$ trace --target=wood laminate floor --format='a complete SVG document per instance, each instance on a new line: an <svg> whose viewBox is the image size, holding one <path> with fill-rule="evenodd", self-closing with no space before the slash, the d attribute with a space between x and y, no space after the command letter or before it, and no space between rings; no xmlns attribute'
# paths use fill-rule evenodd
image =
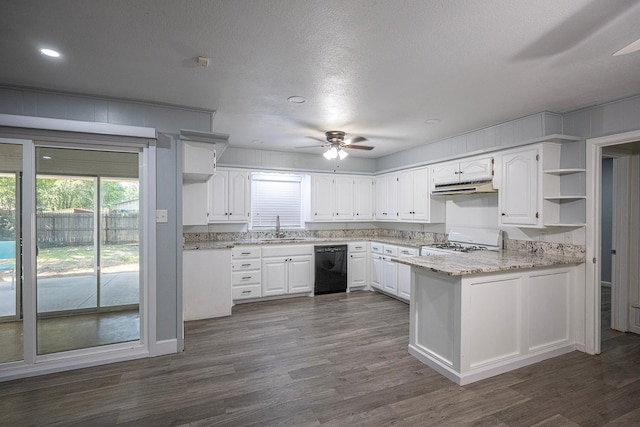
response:
<svg viewBox="0 0 640 427"><path fill-rule="evenodd" d="M408 305L370 291L250 304L236 306L232 317L186 323L185 353L0 383L0 426L58 425L63 426L264 426L384 426L466 425L489 426L563 426L640 425L640 336L621 334L604 341L600 357L575 352L463 387L457 386L407 354L408 334Z"/></svg>

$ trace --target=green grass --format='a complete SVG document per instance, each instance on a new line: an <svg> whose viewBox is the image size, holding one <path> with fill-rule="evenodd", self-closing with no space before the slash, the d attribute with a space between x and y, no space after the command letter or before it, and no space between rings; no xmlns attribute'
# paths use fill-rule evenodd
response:
<svg viewBox="0 0 640 427"><path fill-rule="evenodd" d="M37 264L38 276L50 276L68 274L79 274L93 272L94 268L94 250L93 246L67 246L65 247L60 247L40 249L37 259ZM138 269L139 259L139 245L104 245L101 249L101 264L102 272L129 271L134 271Z"/></svg>

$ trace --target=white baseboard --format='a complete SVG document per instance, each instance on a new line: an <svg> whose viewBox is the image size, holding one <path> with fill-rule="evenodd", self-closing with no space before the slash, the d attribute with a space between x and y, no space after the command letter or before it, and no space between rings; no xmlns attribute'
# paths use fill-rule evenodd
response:
<svg viewBox="0 0 640 427"><path fill-rule="evenodd" d="M149 354L150 357L160 356L162 355L173 354L178 352L178 348L177 339L172 339L157 341L150 345Z"/></svg>
<svg viewBox="0 0 640 427"><path fill-rule="evenodd" d="M493 364L483 368L475 369L465 373L460 373L450 367L445 365L417 347L409 344L409 353L425 364L452 381L460 385L465 385L501 374L551 358L565 354L576 350L576 346L572 344L553 349L549 349L542 352L522 356L512 359Z"/></svg>

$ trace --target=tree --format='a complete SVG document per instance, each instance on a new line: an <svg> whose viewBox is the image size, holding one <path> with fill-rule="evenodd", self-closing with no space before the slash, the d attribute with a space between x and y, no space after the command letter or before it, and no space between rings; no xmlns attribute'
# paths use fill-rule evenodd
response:
<svg viewBox="0 0 640 427"><path fill-rule="evenodd" d="M65 209L76 208L90 210L94 210L94 179L62 178L38 178L36 185L36 201L38 210L53 211Z"/></svg>

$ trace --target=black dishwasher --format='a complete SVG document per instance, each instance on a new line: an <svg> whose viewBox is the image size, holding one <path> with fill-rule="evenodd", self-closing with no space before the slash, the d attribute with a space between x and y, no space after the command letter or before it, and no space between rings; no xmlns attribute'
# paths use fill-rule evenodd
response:
<svg viewBox="0 0 640 427"><path fill-rule="evenodd" d="M347 245L328 245L326 246L315 246L315 282L314 293L315 295L341 292L345 292L347 288Z"/></svg>

